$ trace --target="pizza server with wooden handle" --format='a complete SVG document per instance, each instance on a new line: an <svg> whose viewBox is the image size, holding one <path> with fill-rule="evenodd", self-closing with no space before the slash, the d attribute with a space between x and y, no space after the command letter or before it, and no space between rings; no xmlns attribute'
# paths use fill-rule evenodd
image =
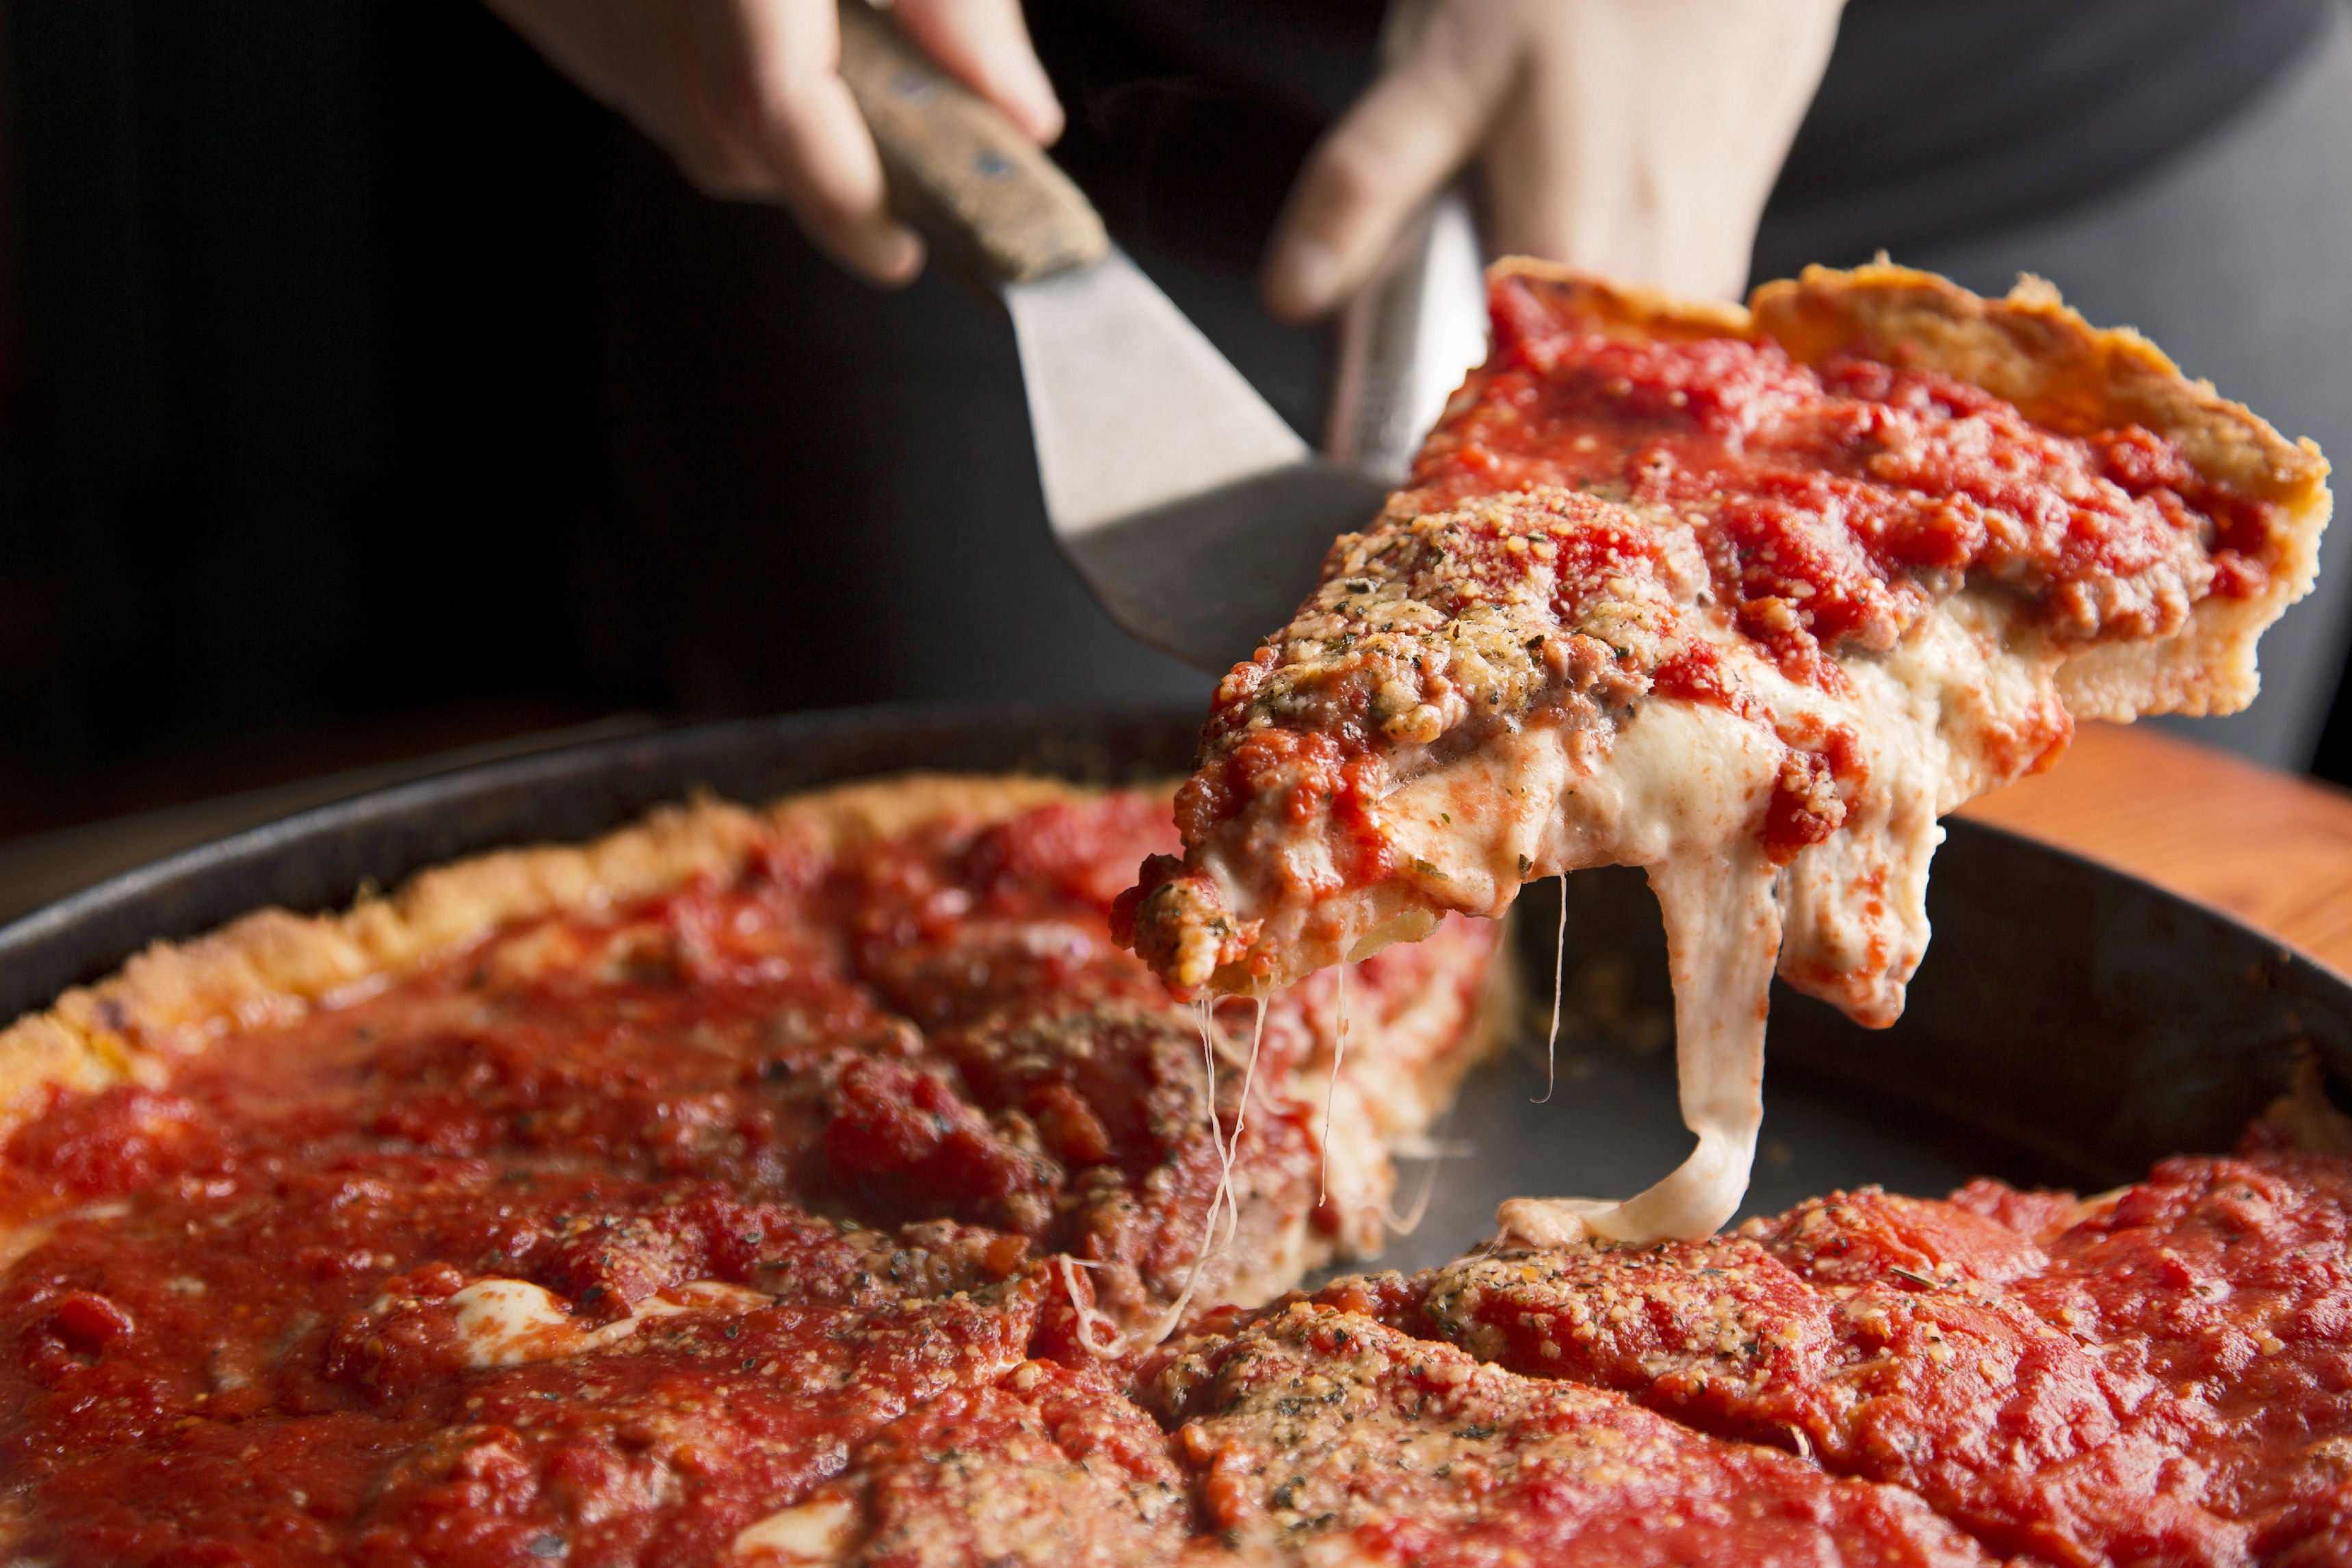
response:
<svg viewBox="0 0 2352 1568"><path fill-rule="evenodd" d="M1318 580L1319 564L1337 534L1364 526L1380 510L1388 483L1317 455L1108 237L1087 197L1002 115L908 46L885 16L856 0L841 6L842 72L871 128L890 183L892 205L930 242L939 259L1001 299L1015 330L1048 522L1059 545L1117 621L1132 634L1201 668L1218 672L1248 657L1263 632L1284 624Z"/></svg>

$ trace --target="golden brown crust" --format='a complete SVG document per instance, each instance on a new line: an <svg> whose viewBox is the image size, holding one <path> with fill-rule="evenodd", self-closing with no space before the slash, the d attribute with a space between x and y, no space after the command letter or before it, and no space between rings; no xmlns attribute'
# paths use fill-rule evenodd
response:
<svg viewBox="0 0 2352 1568"><path fill-rule="evenodd" d="M599 908L658 894L702 876L733 876L757 844L772 837L805 838L814 847L833 851L949 820L982 828L1038 805L1093 793L1054 779L913 773L791 796L758 812L711 799L666 808L583 846L539 846L496 852L421 872L389 897L365 897L345 912L307 917L267 908L184 943L156 942L107 979L65 993L48 1012L25 1016L0 1034L0 1137L44 1107L52 1089L93 1090L133 1078L153 1079L172 1058L194 1053L228 1030L289 1016L322 999L394 980L518 920Z"/></svg>
<svg viewBox="0 0 2352 1568"><path fill-rule="evenodd" d="M1853 348L1885 362L1936 370L2003 397L2038 425L2076 436L2137 423L2175 443L2203 474L2250 498L2288 503L2307 499L2321 485L2328 466L2312 444L2291 442L2244 406L2222 397L2209 382L2189 380L2158 347L2130 327L2095 329L2044 279L2023 275L2005 299L1986 300L1934 275L1881 262L1845 272L1811 267L1799 279L1761 285L1750 301L1754 335L1769 335L1806 363Z"/></svg>
<svg viewBox="0 0 2352 1568"><path fill-rule="evenodd" d="M1932 369L2004 397L2033 422L2063 433L2080 434L2137 423L2176 443L2205 475L2250 498L2289 504L2308 501L2323 486L2329 466L2312 443L2290 441L2243 405L2224 398L2208 382L2189 380L2158 347L2131 328L2094 328L2044 279L2023 275L2005 299L1987 300L1936 275L1881 261L1845 271L1811 266L1798 278L1760 284L1747 307L1605 283L1551 263L1515 257L1496 263L1495 275L1535 279L1579 296L1579 309L1601 322L1660 338L1769 337L1802 363L1856 350L1886 363Z"/></svg>
<svg viewBox="0 0 2352 1568"><path fill-rule="evenodd" d="M1610 335L1684 341L1752 336L1751 312L1738 302L1686 297L1639 285L1612 282L1561 265L1527 257L1507 257L1488 268L1489 279L1509 276L1535 279L1575 300L1575 313L1589 318Z"/></svg>
<svg viewBox="0 0 2352 1568"><path fill-rule="evenodd" d="M2023 275L2006 298L1988 300L1933 274L1882 262L1845 271L1809 267L1799 279L1759 285L1747 308L1608 285L1547 262L1508 258L1494 270L1575 291L1580 309L1605 325L1652 337L1769 336L1804 363L1855 349L1876 360L1943 373L2006 399L2040 426L2071 435L2137 424L2172 442L2204 477L2247 499L2276 505L2268 587L2249 598L2206 597L2179 631L2165 638L2097 645L2071 654L2058 681L2074 718L2126 721L2148 712L2222 713L2243 708L2259 691L2254 640L2286 607L2307 593L2317 576L2319 539L2330 514L2326 460L2310 440L2293 441L2205 381L2189 379L2161 350L2132 328L2094 328L2045 280Z"/></svg>

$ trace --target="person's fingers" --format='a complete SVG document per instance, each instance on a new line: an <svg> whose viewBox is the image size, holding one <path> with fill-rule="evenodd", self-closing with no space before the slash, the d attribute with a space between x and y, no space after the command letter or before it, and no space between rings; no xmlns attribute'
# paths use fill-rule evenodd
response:
<svg viewBox="0 0 2352 1568"><path fill-rule="evenodd" d="M812 238L853 269L886 286L905 283L920 269L922 244L887 208L884 174L870 132L838 68L840 42L834 0L711 0L690 8L695 44L690 54L702 79L691 91L722 141L739 151L766 179Z"/></svg>
<svg viewBox="0 0 2352 1568"><path fill-rule="evenodd" d="M1496 251L1532 255L1687 294L1736 298L1744 285L1756 229L1783 157L1824 68L1835 37L1840 0L1580 0L1530 9L1526 64L1490 132L1481 158L1486 184L1485 237Z"/></svg>
<svg viewBox="0 0 2352 1568"><path fill-rule="evenodd" d="M1058 139L1065 123L1064 110L1035 53L1018 0L896 0L892 12L911 38L942 66L1006 113L1024 134L1043 145Z"/></svg>
<svg viewBox="0 0 2352 1568"><path fill-rule="evenodd" d="M1613 74L1623 71L1630 52L1623 38L1629 7L1580 3L1562 6L1549 25L1560 37L1543 40L1497 114L1482 154L1485 237L1498 254L1535 256L1611 275L1660 284L1650 253L1655 217L1649 205L1664 193L1645 176L1640 107Z"/></svg>
<svg viewBox="0 0 2352 1568"><path fill-rule="evenodd" d="M884 284L904 283L920 269L921 242L889 215L879 159L866 124L839 73L839 38L835 0L490 0L499 15L593 96L625 114L668 153L695 186L714 196L782 202L814 240L852 269Z"/></svg>
<svg viewBox="0 0 2352 1568"><path fill-rule="evenodd" d="M1509 37L1454 6L1437 7L1408 57L1384 73L1314 151L1294 187L1270 247L1260 288L1267 310L1286 321L1311 321L1355 291L1377 266L1403 221L1471 156L1485 134L1495 104L1508 86L1513 67Z"/></svg>

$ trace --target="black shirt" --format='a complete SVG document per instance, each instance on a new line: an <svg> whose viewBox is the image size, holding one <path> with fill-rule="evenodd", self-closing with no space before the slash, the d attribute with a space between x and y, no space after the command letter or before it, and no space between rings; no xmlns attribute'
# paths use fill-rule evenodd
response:
<svg viewBox="0 0 2352 1568"><path fill-rule="evenodd" d="M2232 114L2314 39L2326 17L2325 0L1854 0L1844 12L1831 64L1785 163L1757 245L1754 277L1786 277L1806 263L1851 264L1884 247L1895 251L2047 213L2117 184L2189 144Z"/></svg>

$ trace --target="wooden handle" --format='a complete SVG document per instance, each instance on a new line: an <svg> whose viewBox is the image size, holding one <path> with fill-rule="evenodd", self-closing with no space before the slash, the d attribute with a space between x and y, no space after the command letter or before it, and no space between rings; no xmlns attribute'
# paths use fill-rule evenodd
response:
<svg viewBox="0 0 2352 1568"><path fill-rule="evenodd" d="M1102 222L1082 192L1002 113L911 48L890 21L862 0L845 0L840 6L841 72L871 127L888 179L893 209L922 233L947 265L988 283L1025 281L1101 259L1109 246Z"/></svg>

